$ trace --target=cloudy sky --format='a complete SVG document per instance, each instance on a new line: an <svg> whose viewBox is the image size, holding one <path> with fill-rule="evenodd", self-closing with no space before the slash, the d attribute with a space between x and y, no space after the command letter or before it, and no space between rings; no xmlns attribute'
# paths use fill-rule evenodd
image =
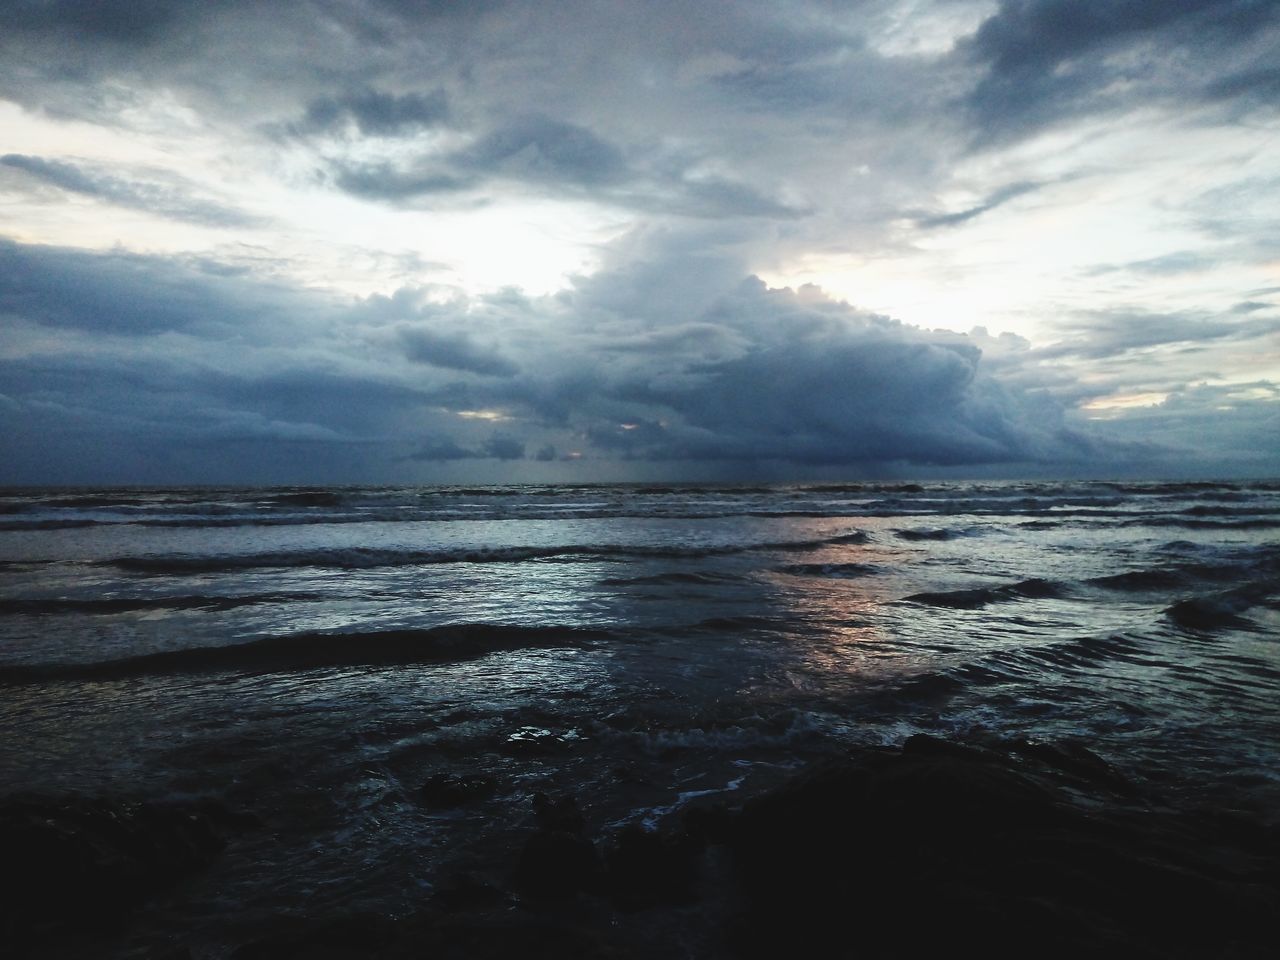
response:
<svg viewBox="0 0 1280 960"><path fill-rule="evenodd" d="M242 0L0 0L0 483L361 482L938 476L1280 475L1280 5L1270 0L772 0L768 2L317 0L275 4Z"/></svg>

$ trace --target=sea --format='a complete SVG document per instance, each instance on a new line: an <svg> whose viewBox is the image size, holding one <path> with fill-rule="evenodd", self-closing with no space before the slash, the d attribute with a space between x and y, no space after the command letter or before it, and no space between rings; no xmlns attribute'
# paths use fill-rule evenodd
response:
<svg viewBox="0 0 1280 960"><path fill-rule="evenodd" d="M869 746L901 744L910 735L1081 743L1119 771L1189 804L1241 811L1274 823L1280 810L1280 482L1034 482L780 485L623 485L55 489L0 490L0 796L72 796L219 804L249 823L213 863L146 906L130 935L141 942L177 930L199 956L221 956L273 916L353 909L404 915L458 871L500 879L532 821L531 796L572 797L594 836L631 827L660 829L693 803L736 802L780 783L808 764Z"/></svg>

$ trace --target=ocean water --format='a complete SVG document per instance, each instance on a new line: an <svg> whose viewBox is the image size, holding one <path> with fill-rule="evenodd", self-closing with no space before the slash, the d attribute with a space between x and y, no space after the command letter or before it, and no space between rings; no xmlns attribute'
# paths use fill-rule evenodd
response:
<svg viewBox="0 0 1280 960"><path fill-rule="evenodd" d="M529 825L533 792L575 797L593 833L665 823L696 798L736 798L769 788L812 760L917 734L1075 741L1180 800L1274 818L1280 807L1280 483L1005 483L787 486L624 486L43 490L0 490L0 793L214 801L252 821L211 866L146 909L137 936L173 930L214 956L276 913L335 909L406 913L454 871L502 871ZM467 784L458 802L443 802L423 784Z"/></svg>

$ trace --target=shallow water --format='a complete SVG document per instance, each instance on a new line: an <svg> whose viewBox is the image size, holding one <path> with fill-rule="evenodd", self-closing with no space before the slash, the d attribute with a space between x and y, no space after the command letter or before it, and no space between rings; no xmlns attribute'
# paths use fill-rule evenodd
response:
<svg viewBox="0 0 1280 960"><path fill-rule="evenodd" d="M896 743L915 732L1079 739L1125 772L1162 784L1185 800L1270 814L1280 802L1280 484L961 483L724 488L632 486L223 490L6 491L0 498L0 777L5 791L210 799L257 818L211 867L147 910L135 936L181 928L190 944L215 957L271 913L333 906L407 912L454 868L499 869L530 822L528 797L536 790L575 795L594 830L664 822L697 796L739 797L777 782L802 763L861 744ZM484 778L485 794L453 810L422 800L420 786L441 773Z"/></svg>

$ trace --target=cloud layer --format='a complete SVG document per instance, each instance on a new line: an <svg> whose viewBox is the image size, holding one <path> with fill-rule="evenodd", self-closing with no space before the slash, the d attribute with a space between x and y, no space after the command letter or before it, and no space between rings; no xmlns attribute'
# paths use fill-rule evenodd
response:
<svg viewBox="0 0 1280 960"><path fill-rule="evenodd" d="M0 161L0 196L12 214L0 235L0 413L4 482L488 479L947 471L1099 473L1280 470L1280 450L1265 438L1278 401L1280 312L1274 275L1280 196L1275 155L1280 24L1275 5L1254 0L1002 0L837 5L813 0L725 5L312 0L286 5L20 0L0 4L0 107L12 141Z"/></svg>

